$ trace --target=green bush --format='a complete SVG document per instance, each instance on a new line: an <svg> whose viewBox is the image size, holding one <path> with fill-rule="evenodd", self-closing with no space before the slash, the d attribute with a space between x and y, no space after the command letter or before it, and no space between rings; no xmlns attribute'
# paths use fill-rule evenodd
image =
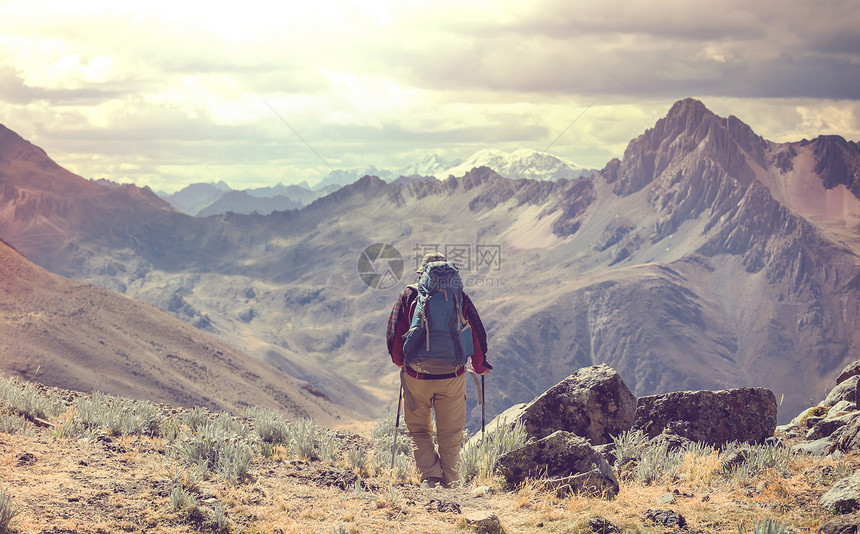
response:
<svg viewBox="0 0 860 534"><path fill-rule="evenodd" d="M13 501L6 488L0 488L0 532L8 532L12 519L20 513L20 511Z"/></svg>
<svg viewBox="0 0 860 534"><path fill-rule="evenodd" d="M93 430L106 429L111 435L146 435L153 436L159 434L163 418L156 406L149 402L127 399L111 396L95 391L91 396L78 398L75 402L75 406L78 418L83 424L85 428Z"/></svg>
<svg viewBox="0 0 860 534"><path fill-rule="evenodd" d="M255 407L247 409L247 415L253 419L254 427L256 433L264 443L277 444L289 444L289 423L281 414L273 410L262 408Z"/></svg>
<svg viewBox="0 0 860 534"><path fill-rule="evenodd" d="M763 520L757 521L753 527L752 534L789 534L791 531L790 525L773 519L768 518ZM737 526L739 534L746 534L746 532L741 524Z"/></svg>
<svg viewBox="0 0 860 534"><path fill-rule="evenodd" d="M204 423L195 430L184 430L171 445L172 453L190 466L195 466L217 474L231 483L238 483L245 477L251 465L253 457L252 447L246 442L247 426L236 421L227 414L222 414L218 418Z"/></svg>
<svg viewBox="0 0 860 534"><path fill-rule="evenodd" d="M333 434L327 429L319 427L313 419L305 418L290 424L288 432L289 438L289 448L293 454L299 457L314 460L335 460L337 455L336 446Z"/></svg>
<svg viewBox="0 0 860 534"><path fill-rule="evenodd" d="M351 447L348 451L348 460L350 469L362 471L366 469L369 463L369 457L367 449L360 447Z"/></svg>
<svg viewBox="0 0 860 534"><path fill-rule="evenodd" d="M191 431L195 431L209 421L210 415L206 409L200 406L195 406L185 414L183 418L183 423L188 426Z"/></svg>
<svg viewBox="0 0 860 534"><path fill-rule="evenodd" d="M15 414L7 414L0 416L0 433L13 434L17 434L29 436L33 436L33 427L27 419Z"/></svg>
<svg viewBox="0 0 860 534"><path fill-rule="evenodd" d="M512 425L497 421L495 425L487 431L486 438L483 442L475 439L469 440L464 439L464 444L460 454L460 473L462 481L467 481L475 477L488 478L492 476L495 463L498 458L504 454L520 448L525 445L528 438L524 425L519 421Z"/></svg>
<svg viewBox="0 0 860 534"><path fill-rule="evenodd" d="M401 413L399 428L395 428L395 412L390 412L371 429L371 436L374 441L373 452L371 463L373 470L378 476L391 471L392 465L392 449L394 449L394 472L390 475L398 479L407 477L414 467L414 461L412 455L412 444L407 432L405 423ZM397 435L397 441L395 447L395 430Z"/></svg>
<svg viewBox="0 0 860 534"><path fill-rule="evenodd" d="M615 468L617 469L629 461L639 460L647 447L649 440L642 430L630 430L621 433L619 436L612 436L615 447Z"/></svg>
<svg viewBox="0 0 860 534"><path fill-rule="evenodd" d="M55 395L44 396L33 383L27 382L21 384L16 380L12 380L0 375L0 408L6 408L29 419L38 418L42 419L61 414L66 404Z"/></svg>

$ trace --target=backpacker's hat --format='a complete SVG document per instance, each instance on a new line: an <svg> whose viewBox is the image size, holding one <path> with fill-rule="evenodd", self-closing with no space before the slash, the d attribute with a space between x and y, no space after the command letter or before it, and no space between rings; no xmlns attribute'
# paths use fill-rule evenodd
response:
<svg viewBox="0 0 860 534"><path fill-rule="evenodd" d="M439 252L432 252L426 253L423 257L419 269L415 272L421 274L428 263L439 261L447 261L445 255Z"/></svg>

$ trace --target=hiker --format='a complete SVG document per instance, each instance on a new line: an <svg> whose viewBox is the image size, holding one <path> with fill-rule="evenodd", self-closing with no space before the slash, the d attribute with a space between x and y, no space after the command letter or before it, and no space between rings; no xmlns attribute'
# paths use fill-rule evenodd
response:
<svg viewBox="0 0 860 534"><path fill-rule="evenodd" d="M407 286L395 302L387 326L387 346L393 362L401 368L401 382L404 405L404 418L412 443L413 452L422 487L432 488L441 483L443 487L451 487L459 478L459 456L466 416L466 389L465 372L469 370L479 375L486 375L493 368L486 360L486 334L480 318L471 300L462 290L462 284L454 264L448 262L443 254L436 252L425 254L418 270L419 284ZM464 350L473 354L461 361L465 351L454 347L451 335L443 334L441 338L431 333L426 323L415 317L417 307L424 305L419 295L419 285L431 279L430 272L446 273L452 275L460 286L458 291L438 290L437 298L445 298L445 304L456 301L460 309L457 314L471 329L471 336L464 337L459 346L469 346ZM421 337L417 349L409 345L413 333ZM435 413L437 451L433 442L432 417ZM425 357L413 355L426 349L430 351L423 353ZM426 293L426 285L420 289Z"/></svg>

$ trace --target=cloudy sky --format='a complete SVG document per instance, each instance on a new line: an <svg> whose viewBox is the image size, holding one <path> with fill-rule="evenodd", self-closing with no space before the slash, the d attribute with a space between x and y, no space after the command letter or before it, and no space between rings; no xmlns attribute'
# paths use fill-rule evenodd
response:
<svg viewBox="0 0 860 534"><path fill-rule="evenodd" d="M5 0L0 5L0 122L47 151L58 163L87 178L107 178L174 192L189 183L223 180L236 189L278 183L317 182L332 169L401 168L434 152L448 158L464 158L483 148L546 150L580 165L599 168L666 113L676 99L695 97L720 116L735 115L769 140L786 141L833 133L860 141L860 2L791 0L687 1L538 0L478 1L347 0L207 2L149 0L145 2Z"/></svg>

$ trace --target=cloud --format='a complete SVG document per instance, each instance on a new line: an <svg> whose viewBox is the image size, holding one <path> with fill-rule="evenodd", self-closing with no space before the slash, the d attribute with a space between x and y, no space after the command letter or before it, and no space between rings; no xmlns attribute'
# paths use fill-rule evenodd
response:
<svg viewBox="0 0 860 534"><path fill-rule="evenodd" d="M675 100L694 96L722 115L735 114L766 137L815 136L817 129L858 138L856 101L860 100L860 5L844 0L812 5L804 0L744 2L733 0L706 3L537 0L465 3L452 0L359 2L330 0L276 4L254 0L228 6L159 0L143 3L33 1L4 11L4 25L0 32L0 121L41 145L62 164L87 177L134 177L154 184L188 180L233 179L246 183L295 176L312 181L330 171L267 106L271 106L333 166L396 168L421 153L438 152L447 157L466 157L480 148L544 148L564 131L552 150L577 163L596 167L621 154L627 142L664 115ZM564 130L589 103L594 105L570 130Z"/></svg>

